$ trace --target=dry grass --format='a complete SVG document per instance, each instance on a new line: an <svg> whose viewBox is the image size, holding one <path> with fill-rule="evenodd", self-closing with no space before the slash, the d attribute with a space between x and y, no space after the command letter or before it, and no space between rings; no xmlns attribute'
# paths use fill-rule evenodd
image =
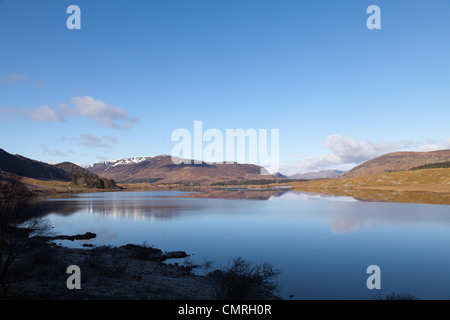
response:
<svg viewBox="0 0 450 320"><path fill-rule="evenodd" d="M435 204L450 204L450 168L441 168L437 169L430 169L373 174L354 178L341 178L277 184L245 186L249 189L260 190L275 186L292 186L293 190L314 192L339 196L349 196L363 200L424 203ZM55 194L87 192L110 191L105 189L89 189L78 186L71 186L70 182L52 181L44 181L28 178L22 178L22 182L35 191L44 195L54 196ZM138 183L134 184L118 184L126 191L153 190L191 190L211 192L210 186L183 187L178 184L161 184ZM214 190L218 193L224 193L224 190ZM215 197L223 197L216 194Z"/></svg>
<svg viewBox="0 0 450 320"><path fill-rule="evenodd" d="M409 202L439 204L450 204L450 168L443 169L431 169L412 171L405 171L385 173L362 176L354 178L341 178L290 183L294 190L301 191L306 191L343 196L350 196L362 199L382 201Z"/></svg>
<svg viewBox="0 0 450 320"><path fill-rule="evenodd" d="M80 186L76 185L72 185L71 182L59 181L46 181L30 178L24 177L20 177L20 181L30 190L34 193L42 196L51 195L72 193L95 192L101 192L110 191L112 190L104 189L87 188Z"/></svg>

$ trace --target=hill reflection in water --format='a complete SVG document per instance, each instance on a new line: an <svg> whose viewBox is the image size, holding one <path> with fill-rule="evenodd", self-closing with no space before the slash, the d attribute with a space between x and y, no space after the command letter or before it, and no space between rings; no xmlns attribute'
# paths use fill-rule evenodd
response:
<svg viewBox="0 0 450 320"><path fill-rule="evenodd" d="M80 212L102 216L109 216L115 219L124 218L130 218L135 220L158 219L175 219L181 216L209 214L219 211L228 215L240 214L239 203L227 200L257 200L282 203L286 202L291 204L280 204L280 210L294 210L291 203L301 201L330 201L337 202L331 209L323 211L318 215L314 211L304 210L298 205L298 213L304 216L315 214L314 218L326 219L332 231L337 234L341 234L354 230L381 225L404 224L413 223L450 224L450 214L443 214L440 209L437 215L432 212L425 213L422 206L410 206L408 210L398 210L394 216L388 211L379 210L377 206L346 205L345 203L363 203L369 201L348 197L287 190L283 190L211 189L204 189L200 192L158 191L140 192L116 192L81 194L71 198L55 199L48 199L35 202L31 209L38 215L43 216L51 214L62 216L68 216ZM251 214L257 215L259 206L255 206L255 210ZM405 207L400 203L393 203L392 206ZM360 207L359 211L354 209Z"/></svg>
<svg viewBox="0 0 450 320"><path fill-rule="evenodd" d="M450 269L450 240L450 206L406 203L358 201L352 197L342 197L287 190L214 190L207 192L150 191L146 192L114 192L82 194L70 198L41 200L35 203L35 209L48 217L56 233L69 235L93 232L98 236L85 242L95 245L123 245L128 243L141 244L145 242L165 251L184 251L191 255L192 262L200 264L205 260L211 260L218 267L227 263L231 257L241 256L254 261L268 261L281 270L280 282L284 297L294 294L297 299L366 299L374 295L365 286L367 265L377 264L387 271L383 275L383 289L388 293L394 291L414 294L422 299L447 297L450 280L443 281L440 271ZM427 281L412 282L411 279L426 272ZM67 242L63 245L78 247L84 242Z"/></svg>

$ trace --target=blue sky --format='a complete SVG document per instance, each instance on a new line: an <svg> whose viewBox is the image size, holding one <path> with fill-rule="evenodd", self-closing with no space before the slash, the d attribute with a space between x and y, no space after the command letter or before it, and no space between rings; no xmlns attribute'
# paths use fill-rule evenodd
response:
<svg viewBox="0 0 450 320"><path fill-rule="evenodd" d="M280 133L280 153L281 171L285 173L326 168L349 168L376 155L399 150L424 151L450 148L450 36L450 0L391 1L377 0L316 1L284 0L168 0L152 1L48 0L42 1L0 0L0 149L50 163L66 161L87 164L107 159L164 154L169 154L176 143L170 140L172 132L179 128L193 129L194 120L202 120L204 129L278 129ZM81 8L81 30L68 30L66 8L73 3ZM366 8L374 4L381 8L381 30L368 30Z"/></svg>

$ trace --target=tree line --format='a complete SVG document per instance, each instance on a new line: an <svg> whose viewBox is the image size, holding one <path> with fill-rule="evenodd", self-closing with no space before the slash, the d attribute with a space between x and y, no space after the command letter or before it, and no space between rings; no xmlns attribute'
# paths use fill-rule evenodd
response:
<svg viewBox="0 0 450 320"><path fill-rule="evenodd" d="M92 174L81 173L77 173L72 175L72 184L75 185L84 187L88 188L107 189L115 189L118 187L113 179L100 178L98 175Z"/></svg>
<svg viewBox="0 0 450 320"><path fill-rule="evenodd" d="M441 168L450 168L450 161L446 161L446 162L433 163L427 164L420 166L415 167L410 169L411 170L432 169Z"/></svg>

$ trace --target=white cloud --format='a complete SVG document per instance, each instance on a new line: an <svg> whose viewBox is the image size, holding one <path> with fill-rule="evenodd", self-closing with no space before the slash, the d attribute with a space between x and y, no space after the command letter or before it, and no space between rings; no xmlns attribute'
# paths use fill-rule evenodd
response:
<svg viewBox="0 0 450 320"><path fill-rule="evenodd" d="M94 148L109 148L111 143L112 144L120 142L116 139L116 138L108 136L103 136L102 138L89 134L83 134L78 137L62 137L61 140L64 141L68 141L73 143L77 143L79 145Z"/></svg>
<svg viewBox="0 0 450 320"><path fill-rule="evenodd" d="M139 122L138 118L128 116L126 110L118 107L111 106L100 100L96 100L89 96L82 97L73 97L71 100L73 107L64 104L60 104L60 109L63 114L78 117L86 116L99 125L105 127L120 129L126 129L130 128L135 124Z"/></svg>
<svg viewBox="0 0 450 320"><path fill-rule="evenodd" d="M333 166L349 164L355 164L363 162L381 155L385 153L401 150L405 150L414 146L416 143L412 141L405 140L390 142L382 142L378 143L366 140L361 141L350 137L345 137L341 135L336 134L328 136L325 146L333 153L316 156L310 156L306 157L303 163L304 166L307 170L325 168Z"/></svg>
<svg viewBox="0 0 450 320"><path fill-rule="evenodd" d="M114 138L115 137L107 136L106 135L102 137L104 138L103 139L108 143L118 143L118 139Z"/></svg>
<svg viewBox="0 0 450 320"><path fill-rule="evenodd" d="M448 137L444 144L444 148L446 149L450 149L450 137Z"/></svg>
<svg viewBox="0 0 450 320"><path fill-rule="evenodd" d="M25 75L20 75L12 73L9 74L0 76L0 82L3 83L10 83L29 80L29 77Z"/></svg>
<svg viewBox="0 0 450 320"><path fill-rule="evenodd" d="M130 129L134 124L139 123L139 119L135 117L130 117L125 109L117 107L110 106L100 100L96 100L88 96L84 97L76 97L70 98L74 106L70 106L61 103L59 109L52 108L46 105L35 108L23 108L19 109L0 107L0 115L2 119L8 116L21 115L38 122L65 122L65 118L69 116L76 117L88 117L95 123L103 127L118 129Z"/></svg>
<svg viewBox="0 0 450 320"><path fill-rule="evenodd" d="M428 143L430 144L425 144L420 146L415 150L417 151L424 152L440 150L441 149L437 144L433 143Z"/></svg>
<svg viewBox="0 0 450 320"><path fill-rule="evenodd" d="M19 110L19 113L21 113L25 115L29 118L34 121L41 122L64 122L64 118L60 115L56 113L53 109L48 106L42 106L32 109L25 109Z"/></svg>
<svg viewBox="0 0 450 320"><path fill-rule="evenodd" d="M104 148L109 146L99 138L95 136L87 134L82 134L84 135L80 135L79 142L77 142L81 145L96 148Z"/></svg>
<svg viewBox="0 0 450 320"><path fill-rule="evenodd" d="M348 170L356 165L387 153L399 151L419 151L424 152L445 149L450 149L450 137L441 143L437 143L433 140L428 138L423 142L407 140L403 140L387 142L375 142L367 140L360 140L350 137L335 134L329 136L324 144L326 148L332 152L316 156L312 155L304 156L302 161L293 162L281 164L280 171L284 174L290 175L296 173L313 170L330 169L335 169Z"/></svg>
<svg viewBox="0 0 450 320"><path fill-rule="evenodd" d="M63 122L65 121L64 117L63 117L56 112L49 106L41 106L36 108L20 108L20 109L0 107L0 116L1 120L11 120L18 116L26 117L33 121L40 122Z"/></svg>
<svg viewBox="0 0 450 320"><path fill-rule="evenodd" d="M42 154L45 155L58 156L62 157L63 156L67 156L67 154L59 151L57 150L52 150L46 146L45 145L41 145L42 150Z"/></svg>

